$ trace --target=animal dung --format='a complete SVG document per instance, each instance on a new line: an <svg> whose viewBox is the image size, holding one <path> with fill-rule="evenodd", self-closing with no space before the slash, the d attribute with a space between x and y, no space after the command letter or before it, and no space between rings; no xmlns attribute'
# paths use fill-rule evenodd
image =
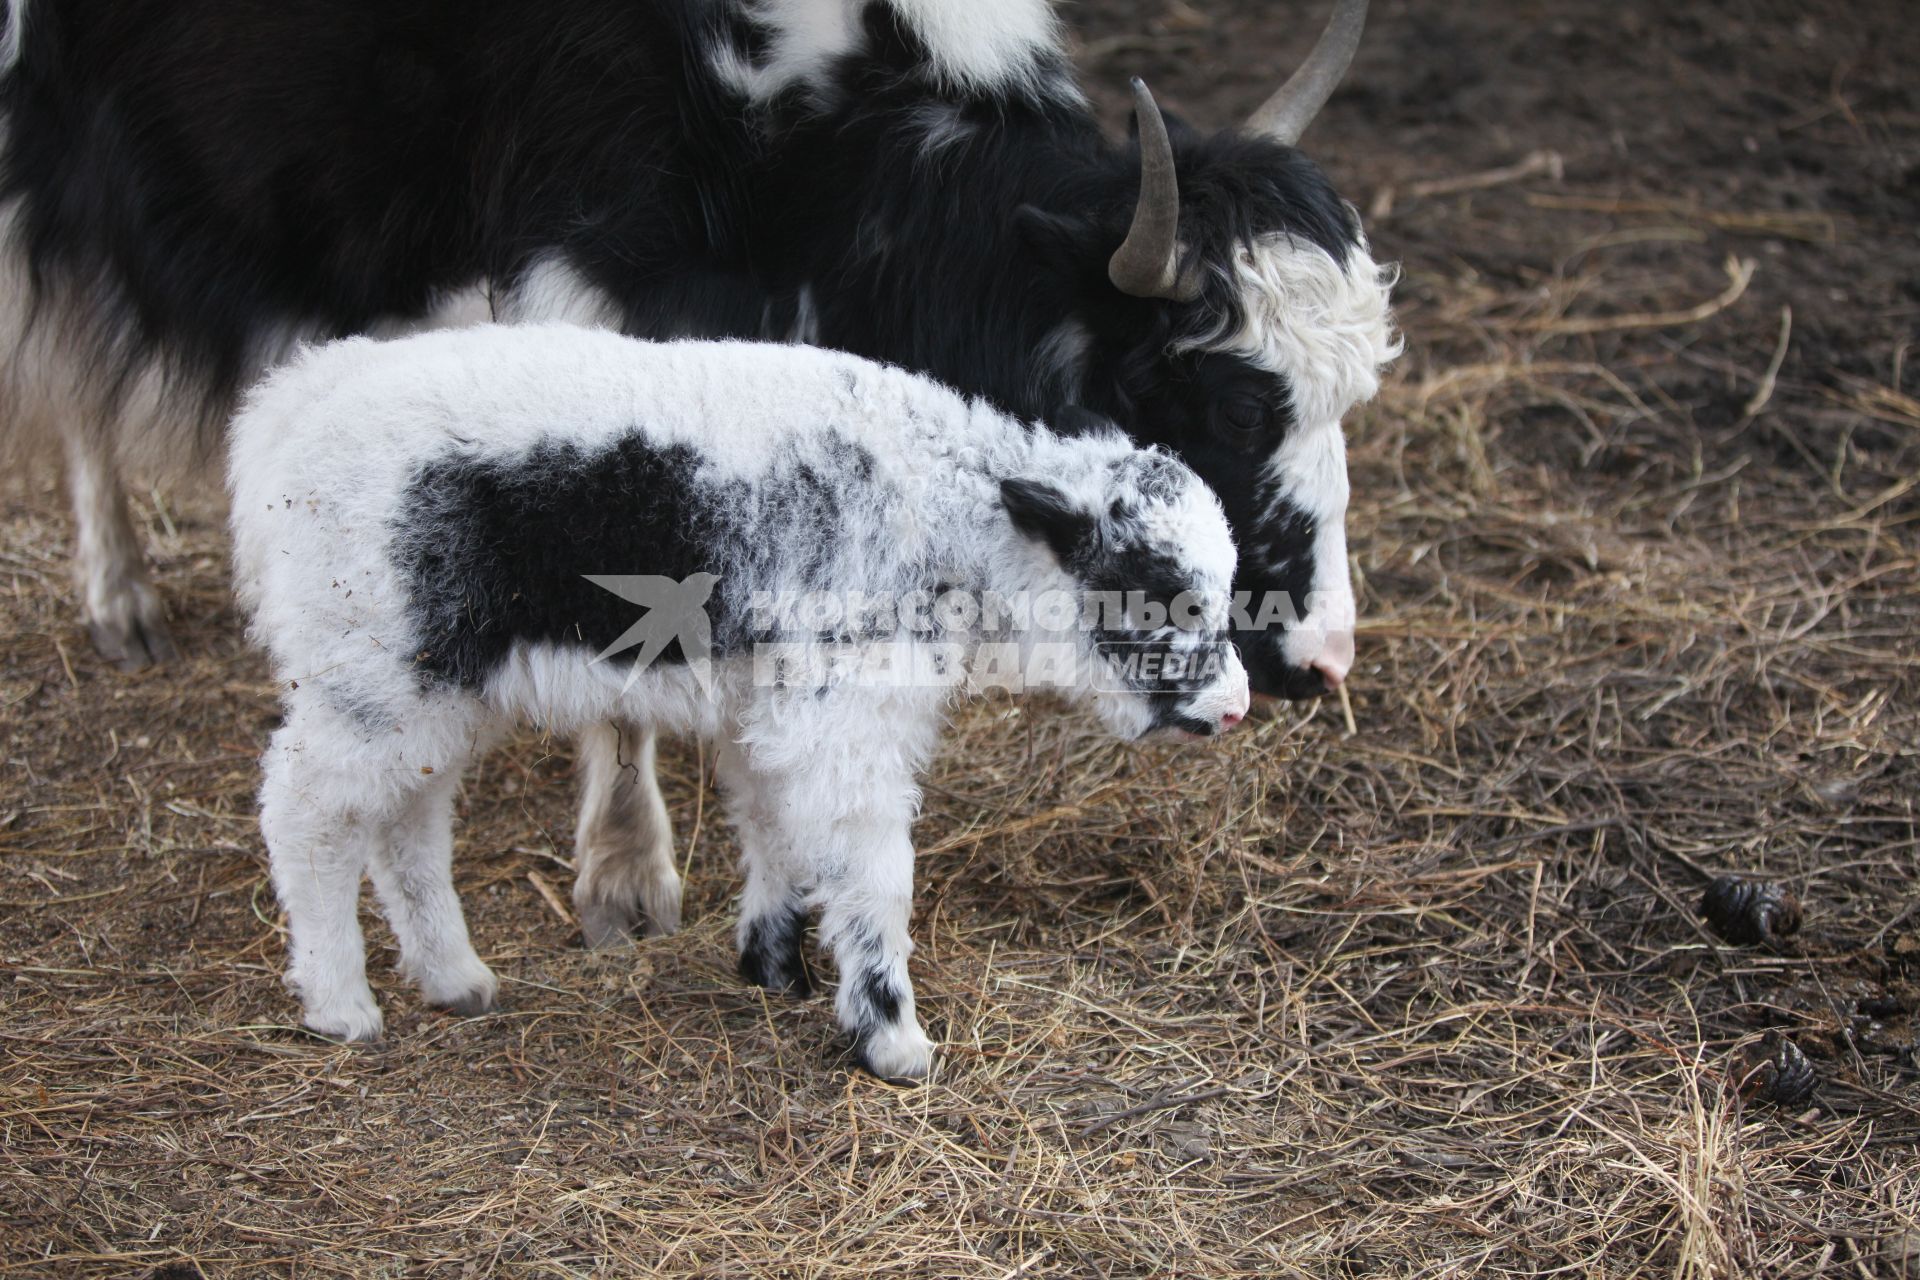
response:
<svg viewBox="0 0 1920 1280"><path fill-rule="evenodd" d="M1760 1041L1750 1044L1735 1056L1732 1083L1738 1094L1749 1100L1770 1102L1786 1108L1798 1108L1810 1099L1819 1080L1813 1066L1795 1043L1777 1030L1770 1030Z"/></svg>
<svg viewBox="0 0 1920 1280"><path fill-rule="evenodd" d="M1791 935L1799 929L1802 917L1800 903L1792 892L1776 882L1750 880L1728 875L1715 878L1704 892L1699 911L1713 932L1726 941L1736 945L1753 945Z"/></svg>
<svg viewBox="0 0 1920 1280"><path fill-rule="evenodd" d="M1920 1280L1920 1232L1911 1230L1890 1235L1882 1240L1880 1248L1881 1259L1886 1265L1889 1274L1901 1280Z"/></svg>

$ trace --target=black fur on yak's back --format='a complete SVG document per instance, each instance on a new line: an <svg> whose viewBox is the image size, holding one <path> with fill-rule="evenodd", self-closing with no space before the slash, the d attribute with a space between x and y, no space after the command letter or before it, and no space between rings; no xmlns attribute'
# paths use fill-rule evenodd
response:
<svg viewBox="0 0 1920 1280"><path fill-rule="evenodd" d="M20 59L0 84L7 126L0 201L19 201L17 233L41 298L84 305L98 364L134 364L154 353L216 405L234 390L265 337L332 337L424 314L443 293L488 281L506 283L543 251L566 242L617 297L631 298L636 330L736 332L737 299L719 324L684 319L702 291L682 286L643 302L646 285L676 271L714 277L728 231L721 192L741 171L744 133L690 46L719 12L701 0L544 0L540 4L431 0L341 5L317 0L40 0L29 7ZM620 212L638 208L650 215L621 224Z"/></svg>
<svg viewBox="0 0 1920 1280"><path fill-rule="evenodd" d="M750 104L713 69L719 47L753 59L766 34L725 0L413 0L352 4L319 0L34 0L22 55L1 88L9 126L0 200L19 200L25 253L41 289L86 302L98 349L131 362L156 351L218 400L245 374L263 338L336 336L424 314L443 293L476 285L508 290L532 261L555 251L612 299L628 332L643 336L788 337L807 300L818 342L926 371L1015 412L1039 416L1076 397L1132 426L1170 338L1239 304L1224 280L1187 308L1119 295L1105 278L1105 261L1124 233L1138 179L1135 153L1106 142L1058 53L1040 52L1033 77L991 92L938 84L928 52L885 4L865 7L863 42L831 72L831 86L795 86L774 103ZM1285 227L1343 257L1357 229L1316 168L1288 148L1235 134L1201 137L1175 125L1190 248L1212 261L1259 232ZM1072 317L1091 320L1085 378L1035 353Z"/></svg>
<svg viewBox="0 0 1920 1280"><path fill-rule="evenodd" d="M662 444L637 427L598 447L581 446L559 431L519 454L492 457L457 448L419 467L387 532L390 558L407 590L422 679L481 688L518 645L582 646L594 654L614 643L636 619L633 605L583 574L643 574L681 582L701 573L715 576L714 594L702 607L711 620L713 653L724 656L744 651L754 642L787 638L756 627L755 593L827 589L826 570L849 535L842 502L847 492L875 492L874 456L856 441L833 439L775 450L764 473L754 480L713 475L692 444ZM659 656L669 663L685 661L677 639Z"/></svg>

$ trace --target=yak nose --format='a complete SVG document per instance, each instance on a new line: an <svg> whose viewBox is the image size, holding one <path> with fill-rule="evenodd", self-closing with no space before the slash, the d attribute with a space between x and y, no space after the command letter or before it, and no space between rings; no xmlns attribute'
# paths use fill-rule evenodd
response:
<svg viewBox="0 0 1920 1280"><path fill-rule="evenodd" d="M1355 654L1355 639L1352 630L1329 631L1319 651L1306 665L1320 673L1329 692L1337 690L1344 682L1351 668Z"/></svg>

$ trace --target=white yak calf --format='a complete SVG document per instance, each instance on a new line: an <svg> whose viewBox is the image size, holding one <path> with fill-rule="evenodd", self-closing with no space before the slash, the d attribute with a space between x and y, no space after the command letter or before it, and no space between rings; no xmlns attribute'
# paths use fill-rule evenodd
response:
<svg viewBox="0 0 1920 1280"><path fill-rule="evenodd" d="M743 974L771 989L805 988L801 933L810 910L839 969L836 1011L865 1068L884 1078L923 1077L932 1061L907 974L916 776L931 756L948 700L1009 673L1086 700L1116 735L1222 733L1247 710L1248 678L1226 637L1235 549L1216 498L1179 460L1102 431L1064 439L906 372L807 347L641 341L561 326L431 333L382 344L356 338L308 350L251 394L233 429L230 472L237 585L283 691L285 717L265 756L260 819L291 934L288 978L313 1029L350 1040L378 1038L383 1020L367 982L356 900L367 873L400 945L402 970L432 1003L469 1014L493 1007L497 979L473 948L450 875L452 796L463 770L501 731L526 720L568 734L612 718L712 739L746 874L738 932ZM678 921L680 884L669 857L643 870L642 898L654 919Z"/></svg>

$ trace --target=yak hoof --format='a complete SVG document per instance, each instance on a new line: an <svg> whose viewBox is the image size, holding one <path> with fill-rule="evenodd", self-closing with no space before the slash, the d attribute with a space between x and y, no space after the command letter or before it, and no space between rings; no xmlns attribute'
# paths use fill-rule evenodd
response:
<svg viewBox="0 0 1920 1280"><path fill-rule="evenodd" d="M157 618L144 618L135 616L113 623L97 622L90 625L89 634L96 651L104 658L116 664L122 671L133 672L172 661L178 654L165 622Z"/></svg>

